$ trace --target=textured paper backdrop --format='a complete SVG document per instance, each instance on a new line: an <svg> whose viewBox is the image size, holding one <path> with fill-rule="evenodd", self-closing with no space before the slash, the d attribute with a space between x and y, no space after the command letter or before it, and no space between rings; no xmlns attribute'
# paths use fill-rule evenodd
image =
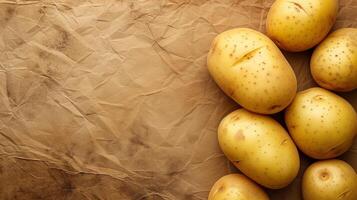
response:
<svg viewBox="0 0 357 200"><path fill-rule="evenodd" d="M226 97L210 78L206 66L206 56L211 40L220 32L235 27L248 27L264 31L265 18L272 0L90 0L60 0L26 1L0 0L0 199L9 200L19 199L34 200L44 199L65 200L97 199L134 200L206 199L211 186L221 176L236 171L219 150L216 135L217 126L223 116L239 106ZM315 85L309 73L310 51L297 54L285 53L299 80L299 90ZM335 28L342 27L357 27L357 0L340 0L340 10ZM299 178L287 188L275 191L267 190L272 200L300 200ZM342 157L357 169L357 141L354 147ZM357 91L343 94L357 108ZM305 167L311 161L302 155L302 162Z"/></svg>

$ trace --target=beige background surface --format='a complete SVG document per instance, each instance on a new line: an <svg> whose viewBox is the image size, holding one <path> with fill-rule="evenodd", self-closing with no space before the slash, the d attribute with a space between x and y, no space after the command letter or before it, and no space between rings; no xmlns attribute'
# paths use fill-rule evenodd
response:
<svg viewBox="0 0 357 200"><path fill-rule="evenodd" d="M8 200L25 199L51 199L60 200L103 199L137 200L206 199L209 189L218 178L228 173L236 171L219 150L216 135L217 126L223 116L239 106L225 96L210 78L206 68L206 56L211 40L220 32L235 27L248 27L264 31L264 20L272 0L90 0L60 0L26 1L0 0L0 199ZM285 53L295 71L299 82L299 90L315 85L309 73L309 52L294 54ZM357 0L342 0L336 27L357 27ZM272 200L301 200L298 179L284 190L268 191ZM354 147L342 157L357 169L357 141ZM357 91L343 94L357 108ZM312 161L302 155L302 162L305 166Z"/></svg>

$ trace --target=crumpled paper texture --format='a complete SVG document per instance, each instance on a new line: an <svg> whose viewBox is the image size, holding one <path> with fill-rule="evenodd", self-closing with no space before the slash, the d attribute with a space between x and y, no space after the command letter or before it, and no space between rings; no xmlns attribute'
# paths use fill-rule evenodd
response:
<svg viewBox="0 0 357 200"><path fill-rule="evenodd" d="M216 131L221 118L240 106L226 97L209 76L206 66L206 56L212 39L220 32L235 27L248 27L265 32L265 16L273 0L57 0L0 0L0 200L37 200L41 199L72 200L90 199L95 200L143 200L206 199L211 186L220 176L237 171L226 159L218 147ZM309 73L309 59L312 51L294 54L285 53L298 78L300 91L315 85ZM302 171L312 160L302 155L302 166L300 175L290 186L281 190L267 190L272 200L300 200L300 180ZM357 0L341 0L338 18L335 27L357 27ZM357 170L357 142L343 157ZM342 95L357 108L357 91Z"/></svg>

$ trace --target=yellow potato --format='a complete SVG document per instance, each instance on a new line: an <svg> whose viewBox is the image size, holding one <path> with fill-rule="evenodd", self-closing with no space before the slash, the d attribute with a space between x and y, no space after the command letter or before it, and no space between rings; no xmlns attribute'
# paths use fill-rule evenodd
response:
<svg viewBox="0 0 357 200"><path fill-rule="evenodd" d="M327 90L315 87L298 93L292 104L287 109L285 115L285 121L291 136L299 149L307 155L316 159L327 159L336 157L347 151L352 144L357 131L357 116L353 107L345 99Z"/></svg>
<svg viewBox="0 0 357 200"><path fill-rule="evenodd" d="M208 69L211 75L216 82L225 93L232 98L243 107L251 111L264 114L269 114L276 113L284 109L292 100L296 93L297 83L295 75L291 67L278 48L270 39L263 34L254 30L245 28L237 28L221 33L215 38L213 42L207 58Z"/></svg>
<svg viewBox="0 0 357 200"><path fill-rule="evenodd" d="M321 86L327 89L338 91L349 91L353 90L357 88L357 28L344 28L336 31L329 35L314 51L312 56L310 65L311 67L311 72L316 82Z"/></svg>
<svg viewBox="0 0 357 200"><path fill-rule="evenodd" d="M328 33L335 21L338 11L338 0L276 0L270 9L267 16L266 27L268 36L282 48L288 51L297 52L306 50L318 44Z"/></svg>
<svg viewBox="0 0 357 200"><path fill-rule="evenodd" d="M209 194L208 200L269 200L268 195L255 183L243 175L241 174L231 174L223 177L218 180L213 186Z"/></svg>
<svg viewBox="0 0 357 200"><path fill-rule="evenodd" d="M345 162L340 160L327 160L317 162L308 167L303 176L302 185L302 191L304 200L357 200L357 174L351 166Z"/></svg>
<svg viewBox="0 0 357 200"><path fill-rule="evenodd" d="M221 122L218 129L218 139L220 147L229 160L243 173L258 183L266 187L273 189L278 189L287 186L296 176L298 172L300 163L297 149L285 129L277 122L270 117L253 113L243 109L238 109L225 117Z"/></svg>

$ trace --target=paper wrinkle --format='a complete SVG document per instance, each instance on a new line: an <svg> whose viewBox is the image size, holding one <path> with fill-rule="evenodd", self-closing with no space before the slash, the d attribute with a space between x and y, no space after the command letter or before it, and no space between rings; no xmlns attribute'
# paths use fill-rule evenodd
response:
<svg viewBox="0 0 357 200"><path fill-rule="evenodd" d="M222 31L237 27L247 27L265 31L265 18L272 0L237 1L233 0L192 0L188 1L168 0L157 1L105 0L56 1L42 0L38 1L0 1L0 104L0 184L0 199L159 199L206 199L212 184L223 175L238 171L227 160L218 147L216 131L222 117L239 107L220 90L209 75L206 66L206 56L213 38ZM300 91L315 85L308 68L311 51L300 53L284 53L296 73ZM272 200L301 199L300 186L302 171L312 160L302 155L302 168L297 179L284 190L267 190ZM340 12L334 29L341 27L357 27L355 10L357 6L357 0L341 0ZM357 170L357 142L343 157ZM357 110L357 92L342 94Z"/></svg>

